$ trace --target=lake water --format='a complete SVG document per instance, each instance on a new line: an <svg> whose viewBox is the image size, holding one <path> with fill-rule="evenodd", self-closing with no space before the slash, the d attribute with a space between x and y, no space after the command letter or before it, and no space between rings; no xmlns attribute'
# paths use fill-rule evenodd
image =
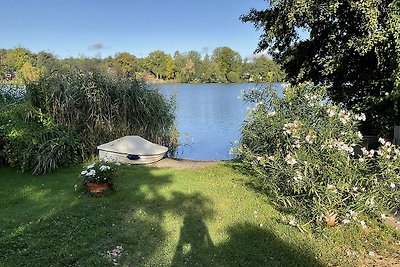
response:
<svg viewBox="0 0 400 267"><path fill-rule="evenodd" d="M172 95L176 95L177 108L176 112L177 128L180 134L180 145L178 149L176 157L180 158L198 160L223 160L232 159L233 155L229 154L230 149L240 137L240 129L243 123L248 106L244 103L242 99L238 99L242 90L246 90L250 88L254 88L256 84L165 84L159 86L162 93L167 96ZM275 84L275 87L281 88L280 84Z"/></svg>

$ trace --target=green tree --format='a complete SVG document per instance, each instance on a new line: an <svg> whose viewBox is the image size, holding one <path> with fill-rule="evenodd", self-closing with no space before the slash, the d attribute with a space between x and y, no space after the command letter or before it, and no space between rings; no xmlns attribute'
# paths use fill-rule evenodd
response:
<svg viewBox="0 0 400 267"><path fill-rule="evenodd" d="M138 65L137 62L136 57L127 52L124 52L116 54L114 59L112 62L112 64L117 73L122 74L123 77L132 77L138 69Z"/></svg>
<svg viewBox="0 0 400 267"><path fill-rule="evenodd" d="M164 75L167 79L171 79L174 78L174 63L173 59L171 55L168 55L166 59L166 66Z"/></svg>
<svg viewBox="0 0 400 267"><path fill-rule="evenodd" d="M42 75L42 71L40 68L36 67L35 67L28 61L24 63L24 64L21 68L17 73L25 82L29 82L38 81L41 75Z"/></svg>
<svg viewBox="0 0 400 267"><path fill-rule="evenodd" d="M372 0L342 0L324 1L298 0L288 1L278 0L269 2L269 7L264 10L258 10L252 9L248 14L240 16L242 21L253 23L257 29L262 29L263 33L257 51L268 50L278 62L282 64L287 76L288 81L295 83L308 80L318 84L328 84L329 95L333 100L343 103L349 108L366 113L368 118L363 128L364 132L372 128L387 134L392 126L400 123L400 36L397 32L400 27L400 1ZM308 36L300 38L301 30L308 32Z"/></svg>
<svg viewBox="0 0 400 267"><path fill-rule="evenodd" d="M146 66L149 71L151 71L155 74L157 79L162 79L164 74L166 73L167 63L166 65L167 60L167 56L164 52L160 50L157 50L150 53L149 54L146 58Z"/></svg>
<svg viewBox="0 0 400 267"><path fill-rule="evenodd" d="M279 82L283 81L284 76L284 72L281 70L279 65L271 59L263 55L256 58L251 62L246 62L244 65L245 75L248 80L252 82L270 82L272 77L272 82Z"/></svg>
<svg viewBox="0 0 400 267"><path fill-rule="evenodd" d="M60 69L61 67L60 61L52 54L48 52L42 51L33 56L35 57L34 64L36 67L40 68L43 73L50 73L55 70Z"/></svg>
<svg viewBox="0 0 400 267"><path fill-rule="evenodd" d="M26 62L31 60L31 52L28 50L24 48L20 47L13 49L7 51L4 56L3 63L4 64L8 67L10 71L17 71L22 68L22 67Z"/></svg>
<svg viewBox="0 0 400 267"><path fill-rule="evenodd" d="M233 82L237 81L230 81L229 78L233 79L232 78L240 77L242 72L242 61L241 57L238 52L235 51L228 47L217 47L213 52L212 58L216 65L219 71L219 76L217 79L221 82L226 82L228 81ZM228 76L229 73L229 77Z"/></svg>

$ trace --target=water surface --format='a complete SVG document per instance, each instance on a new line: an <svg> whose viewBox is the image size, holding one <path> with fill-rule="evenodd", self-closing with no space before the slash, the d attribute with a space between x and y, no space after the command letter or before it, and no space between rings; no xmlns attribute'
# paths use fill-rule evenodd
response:
<svg viewBox="0 0 400 267"><path fill-rule="evenodd" d="M254 84L167 84L158 86L164 95L175 95L177 104L176 116L177 124L177 128L180 134L180 143L176 157L181 158L199 160L223 160L232 159L234 156L229 153L230 149L240 137L240 131L248 106L242 100L237 97L241 95L241 90L246 90L257 86Z"/></svg>

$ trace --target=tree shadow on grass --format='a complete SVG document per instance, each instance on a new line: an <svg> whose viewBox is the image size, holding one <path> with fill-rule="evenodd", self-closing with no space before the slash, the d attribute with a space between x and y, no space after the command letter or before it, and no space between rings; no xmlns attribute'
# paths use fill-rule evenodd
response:
<svg viewBox="0 0 400 267"><path fill-rule="evenodd" d="M173 172L155 171L149 168L135 167L126 167L124 176L119 179L117 191L104 197L92 197L72 193L76 179L65 180L69 177L76 177L77 168L63 170L60 175L56 174L33 178L28 175L19 177L18 187L14 191L24 195L6 207L1 219L0 256L0 266L3 262L7 266L112 266L116 264L123 266L300 266L320 266L312 254L304 252L303 248L291 245L275 236L273 232L253 225L238 223L227 228L228 239L224 242L215 244L206 223L215 218L214 203L200 193L189 193L183 190L178 191L166 190L174 181ZM179 236L177 241L171 237L171 229L167 229L165 225L167 219L172 231L175 227ZM0 180L11 182L14 178L10 176ZM26 185L31 189L27 198ZM170 248L171 252L165 251L166 246ZM20 212L25 214L21 217L17 217ZM171 216L176 219L170 220Z"/></svg>
<svg viewBox="0 0 400 267"><path fill-rule="evenodd" d="M222 265L227 266L323 266L323 264L319 262L311 252L305 251L305 248L300 245L292 245L278 237L271 231L252 224L245 224L241 223L232 226L228 228L229 239L225 242L219 245L216 249L221 258Z"/></svg>

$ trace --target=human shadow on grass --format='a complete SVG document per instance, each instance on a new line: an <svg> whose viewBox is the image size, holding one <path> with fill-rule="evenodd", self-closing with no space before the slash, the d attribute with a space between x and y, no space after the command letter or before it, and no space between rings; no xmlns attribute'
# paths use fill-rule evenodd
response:
<svg viewBox="0 0 400 267"><path fill-rule="evenodd" d="M181 230L180 237L171 266L266 266L323 266L323 264L315 258L314 254L306 250L300 244L296 245L290 244L276 236L272 231L250 224L235 224L227 229L229 238L224 242L217 245L214 245L204 221L196 214L188 214L185 218Z"/></svg>
<svg viewBox="0 0 400 267"><path fill-rule="evenodd" d="M180 230L180 235L179 239L172 262L172 266L195 265L209 266L213 263L214 255L213 255L215 248L207 227L204 221L207 214L204 214L204 205L199 205L200 198L196 197L190 205L187 205L183 221L183 224Z"/></svg>
<svg viewBox="0 0 400 267"><path fill-rule="evenodd" d="M73 193L74 179L67 185L64 180L60 186L57 182L53 187L47 189L43 199L24 198L8 207L8 216L12 216L12 209L23 208L19 211L26 214L21 218L1 218L8 224L7 228L2 228L2 236L0 240L1 263L11 266L112 266L117 263L122 266L167 265L178 266L286 266L318 266L319 264L312 255L279 239L270 231L253 225L237 224L227 228L228 239L224 242L215 244L206 224L215 219L214 203L210 199L199 193L177 192L169 191L168 195L163 191L175 181L170 174L163 172L156 172L152 169L139 167L126 167L124 176L117 181L117 191L105 197L92 197ZM70 171L64 170L62 176L26 177L26 184L20 189L22 193L27 186L40 193L42 182L53 179L65 179L69 176L75 177L76 168ZM168 215L176 218L175 222L168 221L170 225L176 223L179 238L172 252L164 254L163 250L171 240L163 222ZM32 212L28 207L41 207ZM69 187L71 191L69 195L64 193ZM57 191L64 190L61 198Z"/></svg>

